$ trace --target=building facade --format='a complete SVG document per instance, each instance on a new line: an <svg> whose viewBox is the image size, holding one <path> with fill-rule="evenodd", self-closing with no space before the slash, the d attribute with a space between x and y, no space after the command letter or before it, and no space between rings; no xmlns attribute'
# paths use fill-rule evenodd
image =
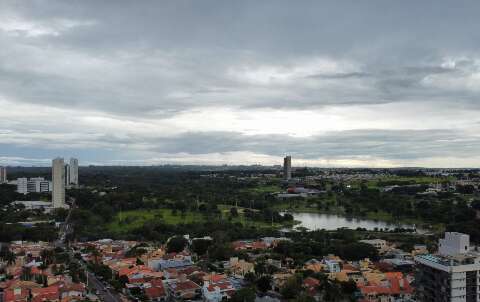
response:
<svg viewBox="0 0 480 302"><path fill-rule="evenodd" d="M18 178L17 181L17 192L22 194L33 193L41 193L50 192L51 190L51 185L49 181L44 179L43 177L38 177L34 178L29 178L31 179L23 178Z"/></svg>
<svg viewBox="0 0 480 302"><path fill-rule="evenodd" d="M480 254L469 246L469 235L454 232L445 234L445 238L439 240L439 253L434 255L430 254L419 255L415 257L416 267L415 273L416 293L415 293L417 301L432 302L473 302L480 301Z"/></svg>
<svg viewBox="0 0 480 302"><path fill-rule="evenodd" d="M70 166L69 164L65 164L65 184L66 188L69 188L71 184L70 171Z"/></svg>
<svg viewBox="0 0 480 302"><path fill-rule="evenodd" d="M72 186L76 187L79 185L78 168L78 159L74 158L70 158L69 167L69 184L74 185Z"/></svg>
<svg viewBox="0 0 480 302"><path fill-rule="evenodd" d="M17 192L21 194L27 194L28 192L28 179L26 178L18 178L17 181Z"/></svg>
<svg viewBox="0 0 480 302"><path fill-rule="evenodd" d="M286 156L284 159L283 171L284 175L284 180L290 180L292 175L291 170L292 170L291 165L291 156Z"/></svg>
<svg viewBox="0 0 480 302"><path fill-rule="evenodd" d="M7 181L7 168L5 167L1 167L0 165L0 184L3 183L7 183L8 179Z"/></svg>
<svg viewBox="0 0 480 302"><path fill-rule="evenodd" d="M52 162L52 202L54 208L65 208L65 175L64 158L55 158Z"/></svg>

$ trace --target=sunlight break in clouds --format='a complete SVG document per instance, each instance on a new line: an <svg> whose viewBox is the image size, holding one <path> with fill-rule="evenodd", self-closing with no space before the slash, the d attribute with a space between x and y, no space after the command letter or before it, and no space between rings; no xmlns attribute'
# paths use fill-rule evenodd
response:
<svg viewBox="0 0 480 302"><path fill-rule="evenodd" d="M233 164L280 164L284 154L292 154L295 165L375 167L414 166L448 167L479 166L480 142L480 38L478 12L480 3L468 0L462 7L436 1L404 3L376 0L365 2L318 1L303 5L289 1L254 1L228 2L207 0L200 3L188 1L145 1L134 5L121 1L115 4L95 1L68 2L51 0L23 2L7 0L0 3L0 164L47 165L47 158L75 154L82 163L111 164L160 164L164 163Z"/></svg>

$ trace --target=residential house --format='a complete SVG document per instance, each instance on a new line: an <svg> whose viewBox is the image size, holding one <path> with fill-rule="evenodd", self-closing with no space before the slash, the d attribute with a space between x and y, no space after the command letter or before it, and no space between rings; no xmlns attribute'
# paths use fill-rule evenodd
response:
<svg viewBox="0 0 480 302"><path fill-rule="evenodd" d="M201 287L193 281L189 280L177 280L167 283L168 294L172 299L181 300L179 299L187 300L199 298L201 295Z"/></svg>
<svg viewBox="0 0 480 302"><path fill-rule="evenodd" d="M235 289L228 279L223 279L217 282L213 282L205 281L202 289L202 293L205 301L210 302L219 302L225 299L229 299L235 291Z"/></svg>

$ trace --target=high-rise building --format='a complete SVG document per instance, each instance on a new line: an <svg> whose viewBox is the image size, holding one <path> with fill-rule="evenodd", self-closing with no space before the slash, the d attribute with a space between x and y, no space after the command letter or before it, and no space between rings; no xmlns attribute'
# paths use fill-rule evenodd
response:
<svg viewBox="0 0 480 302"><path fill-rule="evenodd" d="M71 179L70 177L71 175L70 170L70 166L69 164L65 164L65 184L66 188L70 188L71 183Z"/></svg>
<svg viewBox="0 0 480 302"><path fill-rule="evenodd" d="M70 158L70 164L69 162L70 171L70 175L69 177L70 181L69 183L75 186L78 186L79 184L78 171L78 159L74 158Z"/></svg>
<svg viewBox="0 0 480 302"><path fill-rule="evenodd" d="M283 169L284 171L284 179L286 180L290 180L291 178L291 156L286 156L284 159Z"/></svg>
<svg viewBox="0 0 480 302"><path fill-rule="evenodd" d="M7 168L5 167L1 167L0 165L0 184L3 183L7 183Z"/></svg>
<svg viewBox="0 0 480 302"><path fill-rule="evenodd" d="M463 301L468 302L480 301L480 254L474 249L470 248L469 235L453 232L447 232L444 239L439 239L439 250L437 254L431 254L419 255L415 257L416 267L415 275L416 293L416 297L417 301L436 302Z"/></svg>
<svg viewBox="0 0 480 302"><path fill-rule="evenodd" d="M55 158L52 162L52 202L54 208L64 208L66 204L65 203L65 175L64 158Z"/></svg>

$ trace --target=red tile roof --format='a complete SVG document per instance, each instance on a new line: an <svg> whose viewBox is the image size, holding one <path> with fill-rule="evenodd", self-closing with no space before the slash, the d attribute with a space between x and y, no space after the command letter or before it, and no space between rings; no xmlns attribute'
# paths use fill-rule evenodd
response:
<svg viewBox="0 0 480 302"><path fill-rule="evenodd" d="M162 279L153 279L149 281L151 283L152 287L162 287L163 289L163 283Z"/></svg>
<svg viewBox="0 0 480 302"><path fill-rule="evenodd" d="M32 289L31 292L32 296L34 297L38 295L54 294L58 296L59 292L59 285L57 284L55 284L48 287L38 288L36 288Z"/></svg>
<svg viewBox="0 0 480 302"><path fill-rule="evenodd" d="M153 299L160 297L162 297L166 295L163 287L151 287L149 288L145 288L145 294L148 298Z"/></svg>
<svg viewBox="0 0 480 302"><path fill-rule="evenodd" d="M307 277L303 282L304 287L313 288L317 287L320 283L320 281L318 279L310 277Z"/></svg>
<svg viewBox="0 0 480 302"><path fill-rule="evenodd" d="M44 293L46 294L41 294L36 296L32 298L32 302L52 301L59 300L59 295L54 293Z"/></svg>
<svg viewBox="0 0 480 302"><path fill-rule="evenodd" d="M6 289L4 292L4 302L24 301L28 301L27 300L29 296L29 292L27 289L23 289L22 287L20 294L16 295L14 293L14 289Z"/></svg>
<svg viewBox="0 0 480 302"><path fill-rule="evenodd" d="M67 291L71 291L84 292L86 289L84 284L82 283L72 283L62 288L63 293L64 292Z"/></svg>
<svg viewBox="0 0 480 302"><path fill-rule="evenodd" d="M413 293L413 289L410 285L407 279L403 277L401 273L394 273L390 275L386 274L386 278L389 282L389 286L375 285L360 285L358 286L361 291L364 295L370 294L385 295L390 295L409 294ZM403 286L400 286L401 282Z"/></svg>
<svg viewBox="0 0 480 302"><path fill-rule="evenodd" d="M200 288L195 282L188 280L187 281L181 282L177 282L175 287L175 291L192 290L194 290Z"/></svg>

